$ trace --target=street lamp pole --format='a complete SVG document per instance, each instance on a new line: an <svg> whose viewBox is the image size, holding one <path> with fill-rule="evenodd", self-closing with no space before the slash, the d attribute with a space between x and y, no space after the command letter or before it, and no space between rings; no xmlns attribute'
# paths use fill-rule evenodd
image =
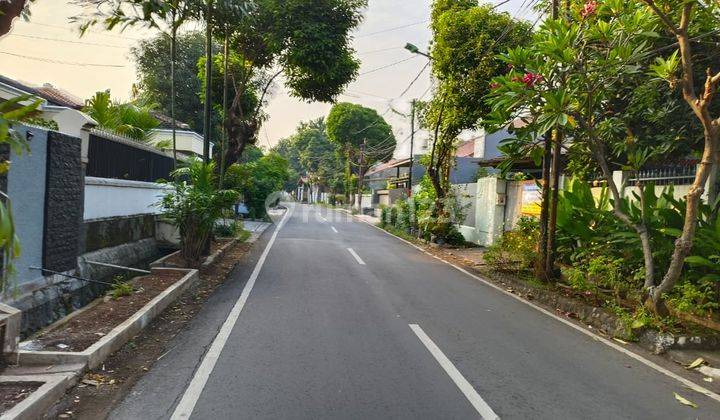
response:
<svg viewBox="0 0 720 420"><path fill-rule="evenodd" d="M414 146L415 124L415 113L416 101L414 98L411 103L411 120L410 153L410 158L409 179L408 183L409 189L409 196L412 196L413 192L412 187L413 170L414 158Z"/></svg>
<svg viewBox="0 0 720 420"><path fill-rule="evenodd" d="M417 100L412 100L411 121L411 134L410 157L409 186L410 191L408 195L412 196L412 173L414 162L414 144L415 124L415 120L416 104ZM433 60L432 56L427 53L422 52L418 47L411 43L406 43L404 48L410 52L414 54L422 55L431 61Z"/></svg>

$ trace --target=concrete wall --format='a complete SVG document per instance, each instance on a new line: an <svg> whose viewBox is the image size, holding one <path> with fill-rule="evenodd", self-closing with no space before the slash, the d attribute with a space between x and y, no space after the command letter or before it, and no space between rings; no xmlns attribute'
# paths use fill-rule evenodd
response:
<svg viewBox="0 0 720 420"><path fill-rule="evenodd" d="M466 191L465 197L461 198L461 203L467 204L471 201L475 202L468 208L473 210L474 215L467 214L463 224L458 225L458 230L462 233L466 240L484 246L489 246L502 235L505 218L506 192L507 181L493 177L480 178L476 183L454 186L459 188L458 194L462 197L462 191Z"/></svg>
<svg viewBox="0 0 720 420"><path fill-rule="evenodd" d="M161 209L156 205L169 186L155 183L104 178L86 177L85 182L85 193L84 220L89 220L113 217L121 217L145 214L161 214Z"/></svg>
<svg viewBox="0 0 720 420"><path fill-rule="evenodd" d="M30 153L25 153L20 156L11 151L10 159L12 163L8 176L8 194L11 200L15 224L16 232L21 244L21 255L15 262L16 273L15 278L16 282L25 282L41 276L41 272L28 268L32 266L41 267L43 263L43 242L47 157L47 143L48 131L20 126L16 129L22 137L30 130L34 136L30 142Z"/></svg>

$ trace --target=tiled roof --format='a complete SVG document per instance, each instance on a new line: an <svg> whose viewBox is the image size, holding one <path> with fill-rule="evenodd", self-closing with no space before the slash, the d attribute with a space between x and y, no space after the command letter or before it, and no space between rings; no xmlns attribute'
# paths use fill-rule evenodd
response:
<svg viewBox="0 0 720 420"><path fill-rule="evenodd" d="M172 119L171 117L157 111L151 111L151 115L160 122L160 126L163 128L170 129L172 128ZM177 129L190 130L191 128L189 124L176 120L175 123L175 128Z"/></svg>
<svg viewBox="0 0 720 420"><path fill-rule="evenodd" d="M474 149L476 138L474 138L461 143L458 147L456 151L456 157L474 157Z"/></svg>
<svg viewBox="0 0 720 420"><path fill-rule="evenodd" d="M80 110L79 109L83 108L84 104L82 99L64 90L55 87L50 84L44 84L44 85L35 89L37 95L45 99L52 104Z"/></svg>

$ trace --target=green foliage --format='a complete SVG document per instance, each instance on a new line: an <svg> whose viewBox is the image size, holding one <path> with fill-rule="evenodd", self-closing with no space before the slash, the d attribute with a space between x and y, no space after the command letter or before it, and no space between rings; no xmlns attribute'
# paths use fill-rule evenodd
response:
<svg viewBox="0 0 720 420"><path fill-rule="evenodd" d="M364 164L368 167L379 160L387 160L392 154L396 145L396 140L389 124L373 109L359 105L344 102L333 105L327 118L327 136L339 149L348 154L355 164L359 164L361 144L365 143Z"/></svg>
<svg viewBox="0 0 720 420"><path fill-rule="evenodd" d="M166 193L159 204L168 218L179 228L181 239L181 255L190 266L196 266L199 262L201 257L209 250L209 240L217 219L221 217L223 212L238 200L239 194L232 190L217 190L217 184L215 162L206 163L195 159L188 162L187 166L182 167L173 172L173 188Z"/></svg>
<svg viewBox="0 0 720 420"><path fill-rule="evenodd" d="M289 163L285 158L274 152L270 153L255 161L242 164L233 164L227 170L225 179L226 185L240 192L248 209L250 218L266 218L266 206L275 203L268 203L267 199L272 199L274 193L281 192L290 175Z"/></svg>
<svg viewBox="0 0 720 420"><path fill-rule="evenodd" d="M110 91L105 91L97 92L91 99L87 100L83 110L98 123L101 128L108 130L137 141L145 143L150 140L151 131L160 125L159 121L154 118L152 114L153 107L143 104L123 103L115 103L111 100Z"/></svg>
<svg viewBox="0 0 720 420"><path fill-rule="evenodd" d="M228 238L237 236L243 229L242 222L234 221L219 223L215 225L213 230L213 234L218 237Z"/></svg>
<svg viewBox="0 0 720 420"><path fill-rule="evenodd" d="M205 55L205 37L203 31L190 31L179 34L177 40L177 60L175 64L176 90L176 97L175 110L177 120L189 124L191 129L202 134L204 129L203 122L203 104L198 93L203 92L201 81L197 76L198 62ZM137 46L132 48L130 54L135 63L138 80L136 87L139 99L145 102L158 104L158 111L170 116L171 102L171 80L169 63L171 59L170 50L170 41L166 35L160 34L154 37L140 41ZM218 93L223 85L215 83L214 101L217 105L223 96ZM219 46L215 45L217 51Z"/></svg>
<svg viewBox="0 0 720 420"><path fill-rule="evenodd" d="M518 273L525 273L529 272L536 258L537 252L537 245L539 237L539 227L535 218L521 218L517 223L516 229L506 232L492 245L487 250L484 255L485 262L494 270Z"/></svg>
<svg viewBox="0 0 720 420"><path fill-rule="evenodd" d="M476 127L481 120L485 119L490 110L484 103L483 99L489 92L490 81L493 77L505 74L508 70L507 64L497 56L511 47L526 45L531 38L531 28L530 23L513 19L508 13L497 11L493 5L485 4L481 5L465 0L435 0L433 4L431 26L433 32L432 57L433 71L439 82L433 105L433 113L437 114L441 97L445 100L444 125L458 131Z"/></svg>
<svg viewBox="0 0 720 420"><path fill-rule="evenodd" d="M129 296L133 294L134 290L133 286L129 282L121 281L116 281L111 288L110 295L113 299L118 299L125 296Z"/></svg>

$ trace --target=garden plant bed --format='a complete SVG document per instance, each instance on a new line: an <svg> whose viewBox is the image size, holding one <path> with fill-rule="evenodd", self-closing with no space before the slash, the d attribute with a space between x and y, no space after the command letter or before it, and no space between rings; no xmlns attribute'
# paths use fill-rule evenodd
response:
<svg viewBox="0 0 720 420"><path fill-rule="evenodd" d="M40 382L2 382L0 385L0 414L4 413L9 410L28 397L32 393L41 387L44 384Z"/></svg>
<svg viewBox="0 0 720 420"><path fill-rule="evenodd" d="M211 242L209 254L205 258L203 265L207 262L211 262L225 251L230 245L230 244L235 242L235 238L216 238ZM190 267L182 256L179 250L155 262L151 266L158 267L196 268L194 267Z"/></svg>
<svg viewBox="0 0 720 420"><path fill-rule="evenodd" d="M40 350L48 350L70 352L80 352L86 349L96 342L130 317L158 295L184 276L186 272L178 271L163 270L153 274L133 279L131 283L135 291L132 295L115 298L109 296L103 297L102 301L54 328L39 335L32 341L33 348Z"/></svg>
<svg viewBox="0 0 720 420"><path fill-rule="evenodd" d="M68 316L66 320L56 323L52 328L38 336L34 341L23 343L17 354L18 365L46 365L81 364L91 369L100 365L111 354L118 349L139 332L199 278L198 271L168 268L152 268L152 275L137 278L134 282L136 291L144 291L116 300L107 297L95 304Z"/></svg>
<svg viewBox="0 0 720 420"><path fill-rule="evenodd" d="M235 266L246 258L253 243L236 243L217 261L200 271L201 281L195 283L149 325L129 342L105 360L103 364L90 371L85 377L99 382L99 386L80 386L72 388L64 398L50 410L48 417L52 418L70 411L72 419L89 419L106 418L115 405L130 391L135 383L159 360L171 349L173 337L184 330L190 321L217 287L224 283Z"/></svg>

